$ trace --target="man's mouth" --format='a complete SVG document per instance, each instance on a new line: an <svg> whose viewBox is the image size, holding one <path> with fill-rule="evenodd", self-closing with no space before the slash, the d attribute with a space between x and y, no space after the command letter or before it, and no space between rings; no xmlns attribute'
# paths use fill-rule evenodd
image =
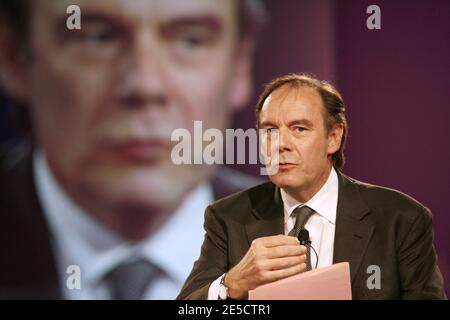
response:
<svg viewBox="0 0 450 320"><path fill-rule="evenodd" d="M296 163L288 162L280 162L278 165L279 168L282 169L290 169L296 167L297 165Z"/></svg>
<svg viewBox="0 0 450 320"><path fill-rule="evenodd" d="M99 146L98 150L103 157L140 162L151 162L156 161L167 155L171 147L170 141L158 138L151 138L149 139L127 139L124 141L116 141L112 140L108 141L103 141Z"/></svg>

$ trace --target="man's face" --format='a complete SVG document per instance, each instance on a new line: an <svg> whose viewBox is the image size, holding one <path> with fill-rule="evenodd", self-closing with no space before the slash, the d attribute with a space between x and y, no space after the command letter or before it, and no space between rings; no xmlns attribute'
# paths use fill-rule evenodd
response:
<svg viewBox="0 0 450 320"><path fill-rule="evenodd" d="M292 88L288 86L284 86L271 93L264 103L259 118L260 129L278 135L278 142L279 160L278 172L269 177L274 183L294 196L301 196L305 202L319 190L328 177L332 162L331 154L337 151L340 145L341 129L335 128L327 132L325 122L325 111L321 97L316 90L308 87ZM277 143L275 139L265 143ZM269 140L271 135L267 134Z"/></svg>
<svg viewBox="0 0 450 320"><path fill-rule="evenodd" d="M235 1L195 0L67 0L32 0L30 36L31 56L27 72L28 86L27 101L31 108L37 138L44 150L51 167L62 184L82 197L93 199L107 208L134 206L161 208L179 204L183 196L209 174L202 166L175 166L171 160L171 132L178 128L192 128L194 120L203 120L203 127L225 128L228 122L230 110L245 103L248 95L249 56L239 50L237 7ZM67 7L73 3L81 7L81 30L66 29Z"/></svg>

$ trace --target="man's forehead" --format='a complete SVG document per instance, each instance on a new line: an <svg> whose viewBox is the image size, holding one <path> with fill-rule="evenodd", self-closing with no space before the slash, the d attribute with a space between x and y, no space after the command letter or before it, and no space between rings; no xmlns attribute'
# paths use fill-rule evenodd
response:
<svg viewBox="0 0 450 320"><path fill-rule="evenodd" d="M273 109L274 107L296 105L303 102L307 101L311 104L317 104L321 105L322 101L320 96L316 89L306 86L296 86L284 85L271 93L265 100L262 107L261 111L265 111L269 109Z"/></svg>
<svg viewBox="0 0 450 320"><path fill-rule="evenodd" d="M108 14L125 17L127 16L134 19L173 19L182 18L187 16L206 15L214 15L220 18L227 19L236 16L237 5L236 0L229 1L205 0L107 0L33 0L31 2L33 9L49 15L56 14L66 14L66 9L71 5L78 5L81 10L81 14L92 11L99 13Z"/></svg>

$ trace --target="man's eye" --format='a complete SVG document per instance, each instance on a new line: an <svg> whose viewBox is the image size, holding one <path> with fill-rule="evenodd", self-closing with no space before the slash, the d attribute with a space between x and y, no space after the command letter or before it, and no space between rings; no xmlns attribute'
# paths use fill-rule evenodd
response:
<svg viewBox="0 0 450 320"><path fill-rule="evenodd" d="M207 46L213 42L213 36L208 31L204 30L192 30L190 31L183 31L176 35L175 40L178 43L186 47L191 48L198 48Z"/></svg>
<svg viewBox="0 0 450 320"><path fill-rule="evenodd" d="M99 32L89 32L83 35L81 35L80 40L88 42L103 43L112 41L116 38L115 37L114 33L107 31L103 31Z"/></svg>
<svg viewBox="0 0 450 320"><path fill-rule="evenodd" d="M295 127L295 130L298 132L303 132L307 130L307 128L303 127Z"/></svg>
<svg viewBox="0 0 450 320"><path fill-rule="evenodd" d="M117 32L109 27L99 26L84 26L81 30L74 32L69 33L72 39L83 43L102 44L111 42L117 40L118 36Z"/></svg>

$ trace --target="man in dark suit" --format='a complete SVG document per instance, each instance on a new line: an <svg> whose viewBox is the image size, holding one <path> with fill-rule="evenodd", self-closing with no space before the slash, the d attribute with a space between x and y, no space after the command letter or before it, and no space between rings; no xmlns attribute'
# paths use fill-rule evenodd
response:
<svg viewBox="0 0 450 320"><path fill-rule="evenodd" d="M437 259L433 244L432 220L430 211L415 200L397 191L356 181L339 172L344 162L343 150L347 133L344 103L339 93L329 84L305 75L289 75L274 80L265 88L256 106L259 127L263 132L263 145L272 145L271 152L265 151L271 181L217 201L206 209L205 222L206 235L201 250L201 254L178 297L180 299L244 299L250 291L261 285L282 279L312 269L346 261L350 264L352 293L353 299L444 299L443 280L437 265ZM311 235L312 247L316 249L318 256L314 256L308 248L300 245L296 237L301 229L308 229ZM378 283L372 281L373 270L378 273Z"/></svg>
<svg viewBox="0 0 450 320"><path fill-rule="evenodd" d="M0 2L0 77L2 88L9 98L26 108L32 125L32 140L16 147L0 158L0 222L2 226L0 249L0 298L132 299L175 299L191 268L202 240L202 211L215 198L249 187L249 180L234 172L218 170L209 165L176 165L171 158L173 131L180 128L192 131L194 120L202 121L203 128L226 129L233 112L245 106L251 94L251 70L255 32L261 20L258 1L138 0L112 0L40 1L19 0ZM69 28L74 6L79 8L80 29ZM180 248L178 237L184 237L184 247Z"/></svg>

